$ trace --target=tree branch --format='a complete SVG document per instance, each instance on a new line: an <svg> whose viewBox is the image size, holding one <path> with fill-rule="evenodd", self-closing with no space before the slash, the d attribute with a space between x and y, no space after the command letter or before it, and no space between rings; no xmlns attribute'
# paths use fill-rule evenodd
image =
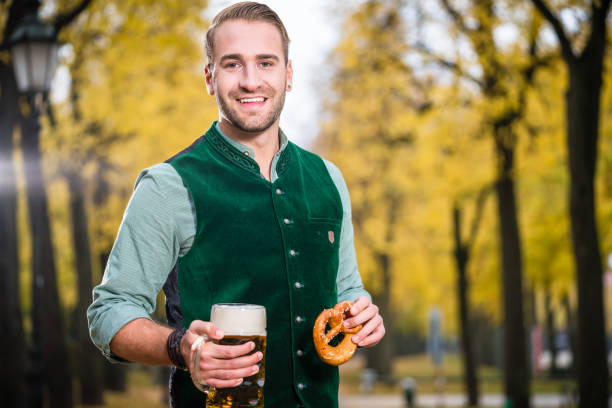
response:
<svg viewBox="0 0 612 408"><path fill-rule="evenodd" d="M591 34L583 51L583 55L590 52L590 50L600 50L605 48L606 34L606 17L608 13L610 5L610 0L601 0L600 2L592 1L591 6L592 11L591 18ZM597 3L601 4L598 6L595 4Z"/></svg>
<svg viewBox="0 0 612 408"><path fill-rule="evenodd" d="M571 44L568 38L560 21L559 20L546 5L543 0L531 0L533 4L543 16L552 26L555 32L560 43L563 57L566 61L570 62L576 59L576 56L572 50ZM605 1L609 3L609 0L605 0Z"/></svg>
<svg viewBox="0 0 612 408"><path fill-rule="evenodd" d="M3 29L2 41L0 45L0 50L8 49L8 41L10 37L20 21L23 19L25 12L23 5L23 3L16 1L12 1L9 7L8 12L8 16L5 22Z"/></svg>
<svg viewBox="0 0 612 408"><path fill-rule="evenodd" d="M454 71L462 77L471 81L477 85L481 88L485 87L482 81L461 69L461 68L456 62L450 61L436 54L424 45L422 44L416 44L415 48L431 58L436 62L441 65Z"/></svg>
<svg viewBox="0 0 612 408"><path fill-rule="evenodd" d="M59 14L55 18L53 24L57 33L59 33L62 28L69 24L82 12L88 7L92 0L82 0L81 3L76 6L71 10L66 13Z"/></svg>
<svg viewBox="0 0 612 408"><path fill-rule="evenodd" d="M448 0L440 0L444 8L451 17L456 24L458 25L462 32L466 33L466 34L473 30L468 28L461 14L450 4Z"/></svg>
<svg viewBox="0 0 612 408"><path fill-rule="evenodd" d="M598 1L592 1L591 5L592 12L591 21L594 32L596 28L600 29L605 27L605 23L607 14L609 10L610 4L610 0L602 0Z"/></svg>

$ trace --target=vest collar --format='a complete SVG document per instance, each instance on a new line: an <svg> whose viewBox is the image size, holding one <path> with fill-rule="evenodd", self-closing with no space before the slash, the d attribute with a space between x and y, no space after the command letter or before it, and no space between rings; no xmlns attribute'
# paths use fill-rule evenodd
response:
<svg viewBox="0 0 612 408"><path fill-rule="evenodd" d="M231 162L240 167L262 178L259 166L254 159L254 153L252 149L230 138L221 131L218 125L218 121L214 121L206 133L205 138L216 150ZM279 142L280 148L277 154L279 156L276 162L276 172L279 177L286 169L290 158L290 149L287 149L289 142L283 131L279 129Z"/></svg>

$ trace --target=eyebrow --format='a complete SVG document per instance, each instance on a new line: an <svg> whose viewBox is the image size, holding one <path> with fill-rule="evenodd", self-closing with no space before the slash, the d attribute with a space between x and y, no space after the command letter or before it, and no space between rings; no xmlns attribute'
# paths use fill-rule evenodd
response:
<svg viewBox="0 0 612 408"><path fill-rule="evenodd" d="M220 58L220 63L222 63L227 60L242 60L243 56L240 54L226 54ZM255 56L257 60L270 59L277 61L280 61L280 59L277 55L273 54L260 54Z"/></svg>
<svg viewBox="0 0 612 408"><path fill-rule="evenodd" d="M259 59L272 59L276 61L280 61L279 57L277 55L273 54L261 54L256 56L258 60Z"/></svg>

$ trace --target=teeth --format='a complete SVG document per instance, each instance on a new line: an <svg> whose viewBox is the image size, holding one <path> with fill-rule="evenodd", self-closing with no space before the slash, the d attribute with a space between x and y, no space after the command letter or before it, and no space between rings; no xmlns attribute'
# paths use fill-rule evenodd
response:
<svg viewBox="0 0 612 408"><path fill-rule="evenodd" d="M244 98L239 100L241 104L242 103L257 102L263 102L265 99L262 97L257 97L255 98Z"/></svg>

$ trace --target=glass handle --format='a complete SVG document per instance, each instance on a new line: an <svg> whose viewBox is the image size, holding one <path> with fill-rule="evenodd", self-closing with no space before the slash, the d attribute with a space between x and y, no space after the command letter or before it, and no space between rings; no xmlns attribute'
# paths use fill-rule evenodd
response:
<svg viewBox="0 0 612 408"><path fill-rule="evenodd" d="M197 337L192 346L192 350L196 349L195 350L195 357L193 360L192 375L192 379L196 388L205 393L208 394L209 386L202 380L200 372L200 361L201 349L204 343L210 339L205 334Z"/></svg>

